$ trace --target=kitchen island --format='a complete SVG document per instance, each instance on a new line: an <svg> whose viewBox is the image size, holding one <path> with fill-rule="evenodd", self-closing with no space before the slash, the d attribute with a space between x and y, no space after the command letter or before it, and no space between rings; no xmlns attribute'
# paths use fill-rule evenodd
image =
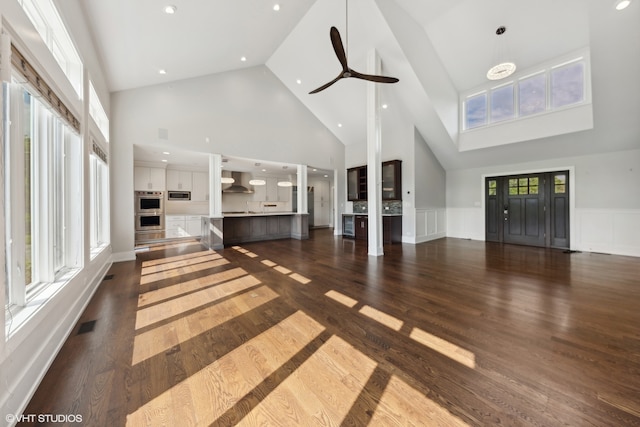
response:
<svg viewBox="0 0 640 427"><path fill-rule="evenodd" d="M293 212L229 212L223 214L223 218L210 218L207 224L208 232L202 242L212 249L219 249L226 246L250 242L291 238L302 240L308 238L308 214L300 214Z"/></svg>

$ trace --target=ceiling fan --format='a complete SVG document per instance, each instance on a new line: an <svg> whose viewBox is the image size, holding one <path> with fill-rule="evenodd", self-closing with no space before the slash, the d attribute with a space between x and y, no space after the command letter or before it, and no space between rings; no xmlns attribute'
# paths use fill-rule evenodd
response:
<svg viewBox="0 0 640 427"><path fill-rule="evenodd" d="M347 58L340 34L337 28L332 26L330 30L330 37L334 50L339 61L342 66L342 70L336 78L308 93L311 94L315 94L329 87L341 79L351 77L374 82L381 83L395 83L399 81L397 78L378 75L372 75L360 73L350 68L347 62ZM347 3L347 38L348 36L348 1Z"/></svg>

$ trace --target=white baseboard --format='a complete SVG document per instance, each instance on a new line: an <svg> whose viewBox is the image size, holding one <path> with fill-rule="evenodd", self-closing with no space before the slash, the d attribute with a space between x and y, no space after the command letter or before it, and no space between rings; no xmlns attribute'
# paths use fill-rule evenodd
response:
<svg viewBox="0 0 640 427"><path fill-rule="evenodd" d="M126 251L128 252L124 252L112 253L111 259L112 261L113 262L133 261L136 260L136 256L135 251Z"/></svg>

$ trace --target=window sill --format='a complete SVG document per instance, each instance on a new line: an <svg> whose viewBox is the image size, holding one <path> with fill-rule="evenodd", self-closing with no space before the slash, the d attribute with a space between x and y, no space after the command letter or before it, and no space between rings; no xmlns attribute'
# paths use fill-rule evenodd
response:
<svg viewBox="0 0 640 427"><path fill-rule="evenodd" d="M104 243L99 246L91 248L90 251L90 260L92 260L95 258L106 249L109 245L109 243Z"/></svg>
<svg viewBox="0 0 640 427"><path fill-rule="evenodd" d="M66 271L53 282L40 285L38 289L30 295L27 303L23 306L11 305L5 311L5 336L7 341L44 307L46 303L56 295L66 284L70 282L81 269L75 268Z"/></svg>

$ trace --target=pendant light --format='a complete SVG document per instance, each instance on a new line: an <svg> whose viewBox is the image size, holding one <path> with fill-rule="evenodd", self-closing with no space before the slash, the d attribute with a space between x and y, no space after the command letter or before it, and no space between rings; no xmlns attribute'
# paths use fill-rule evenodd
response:
<svg viewBox="0 0 640 427"><path fill-rule="evenodd" d="M496 29L495 33L498 37L498 40L496 44L494 55L494 59L499 58L493 63L497 62L497 64L491 67L487 73L487 78L490 80L499 80L507 77L514 73L516 69L516 65L513 62L506 60L508 53L506 47L506 41L503 36L506 31L506 26L501 26Z"/></svg>

